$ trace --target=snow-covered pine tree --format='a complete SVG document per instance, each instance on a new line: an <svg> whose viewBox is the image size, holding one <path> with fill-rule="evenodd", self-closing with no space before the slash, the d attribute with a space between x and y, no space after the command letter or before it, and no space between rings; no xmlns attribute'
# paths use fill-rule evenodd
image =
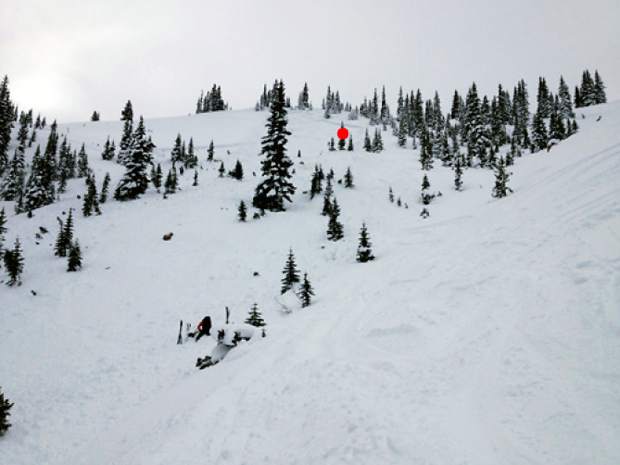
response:
<svg viewBox="0 0 620 465"><path fill-rule="evenodd" d="M534 116L532 123L533 151L537 151L541 150L546 149L548 145L549 139L545 122L541 113L537 111Z"/></svg>
<svg viewBox="0 0 620 465"><path fill-rule="evenodd" d="M455 157L454 168L454 176L455 174L454 182L455 190L460 191L462 190L463 181L462 180L462 176L463 172L462 167L462 158L459 154Z"/></svg>
<svg viewBox="0 0 620 465"><path fill-rule="evenodd" d="M16 238L13 249L8 249L3 252L3 256L4 266L9 278L6 284L9 286L21 285L21 276L24 266L24 259L19 238Z"/></svg>
<svg viewBox="0 0 620 465"><path fill-rule="evenodd" d="M10 411L14 404L10 402L8 398L6 398L0 387L0 437L4 435L12 425L9 422L9 416L11 415Z"/></svg>
<svg viewBox="0 0 620 465"><path fill-rule="evenodd" d="M198 158L195 153L194 143L193 142L193 138L190 138L190 140L187 149L187 153L184 161L185 165L186 168L190 169L194 169L198 164Z"/></svg>
<svg viewBox="0 0 620 465"><path fill-rule="evenodd" d="M92 122L96 122L100 120L100 115L97 111L93 111L93 112L90 119Z"/></svg>
<svg viewBox="0 0 620 465"><path fill-rule="evenodd" d="M376 128L372 143L372 152L375 153L379 153L383 151L383 142L381 132L379 128Z"/></svg>
<svg viewBox="0 0 620 465"><path fill-rule="evenodd" d="M133 121L133 109L132 104L130 100L128 100L125 105L121 113L121 121Z"/></svg>
<svg viewBox="0 0 620 465"><path fill-rule="evenodd" d="M258 307L257 303L254 303L249 313L248 317L245 321L245 323L255 327L262 327L267 326Z"/></svg>
<svg viewBox="0 0 620 465"><path fill-rule="evenodd" d="M368 128L366 128L364 140L364 150L367 152L372 152L372 143L369 135Z"/></svg>
<svg viewBox="0 0 620 465"><path fill-rule="evenodd" d="M313 199L317 195L322 192L323 188L322 187L322 178L321 174L317 165L316 165L311 179L310 198Z"/></svg>
<svg viewBox="0 0 620 465"><path fill-rule="evenodd" d="M208 147L207 152L207 161L213 161L214 159L214 144L213 140L211 140Z"/></svg>
<svg viewBox="0 0 620 465"><path fill-rule="evenodd" d="M367 262L373 260L375 258L372 252L372 246L365 222L364 224L363 222L360 232L359 242L357 250L357 255L356 260L361 263Z"/></svg>
<svg viewBox="0 0 620 465"><path fill-rule="evenodd" d="M0 186L0 199L8 201L12 201L14 200L20 203L24 192L25 170L25 163L24 154L21 150L16 150L8 168L8 171ZM21 209L17 208L18 212Z"/></svg>
<svg viewBox="0 0 620 465"><path fill-rule="evenodd" d="M247 209L244 201L242 200L239 205L238 208L238 220L241 222L246 222L247 218Z"/></svg>
<svg viewBox="0 0 620 465"><path fill-rule="evenodd" d="M581 102L584 107L590 106L596 104L596 98L595 83L589 71L590 70L584 70L582 74L582 78L580 92Z"/></svg>
<svg viewBox="0 0 620 465"><path fill-rule="evenodd" d="M344 176L344 187L347 188L354 188L353 177L350 167L348 167L346 172Z"/></svg>
<svg viewBox="0 0 620 465"><path fill-rule="evenodd" d="M95 176L92 172L86 179L87 192L83 197L83 201L82 212L85 217L91 216L93 212L99 215L101 212L99 206L99 200L96 185Z"/></svg>
<svg viewBox="0 0 620 465"><path fill-rule="evenodd" d="M330 151L334 151L336 150L335 145L335 139L332 137L331 137L329 142L328 143L328 150Z"/></svg>
<svg viewBox="0 0 620 465"><path fill-rule="evenodd" d="M331 206L329 217L327 233L328 240L333 241L337 241L343 238L343 226L338 219L340 215L340 209L336 198L332 201Z"/></svg>
<svg viewBox="0 0 620 465"><path fill-rule="evenodd" d="M4 208L3 207L0 211L0 258L2 255L5 237L5 235L7 231L6 224L7 223L6 216Z"/></svg>
<svg viewBox="0 0 620 465"><path fill-rule="evenodd" d="M270 109L270 116L266 125L267 133L262 139L261 155L265 156L261 163L261 168L263 179L257 186L253 200L253 206L261 210L278 211L285 211L284 201L291 202L296 189L290 181L291 175L289 171L293 164L286 154L287 137L291 134L287 127L287 111L284 105L285 101L285 90L283 81L276 81L273 90L274 94Z"/></svg>
<svg viewBox="0 0 620 465"><path fill-rule="evenodd" d="M198 171L196 170L194 170L193 181L192 186L198 186Z"/></svg>
<svg viewBox="0 0 620 465"><path fill-rule="evenodd" d="M229 174L229 176L239 181L243 179L243 168L241 162L237 160L234 168Z"/></svg>
<svg viewBox="0 0 620 465"><path fill-rule="evenodd" d="M565 127L561 116L559 112L560 102L559 104L559 99L556 98L550 115L549 130L549 139L558 141L562 140L566 138L566 127ZM507 159L507 165L511 165L510 164Z"/></svg>
<svg viewBox="0 0 620 465"><path fill-rule="evenodd" d="M514 192L508 186L509 177L511 173L507 172L506 165L504 158L500 157L496 163L495 172L495 178L496 176L495 184L492 195L497 198L502 198L507 196L509 192Z"/></svg>
<svg viewBox="0 0 620 465"><path fill-rule="evenodd" d="M79 245L79 241L76 239L70 246L68 254L67 267L67 272L74 272L82 268L82 259L81 250Z"/></svg>
<svg viewBox="0 0 620 465"><path fill-rule="evenodd" d="M300 281L300 275L296 265L295 258L292 249L289 249L289 253L282 273L283 277L281 281L281 294L285 293L289 290L293 288L294 284L299 283Z"/></svg>
<svg viewBox="0 0 620 465"><path fill-rule="evenodd" d="M607 101L604 83L597 70L595 70L594 85L594 103L599 104L606 103Z"/></svg>
<svg viewBox="0 0 620 465"><path fill-rule="evenodd" d="M46 161L41 154L39 145L37 147L32 161L31 172L23 196L23 204L19 212L25 211L30 213L37 208L53 203L55 195L55 190L53 184L47 184L47 172Z"/></svg>
<svg viewBox="0 0 620 465"><path fill-rule="evenodd" d="M99 203L104 204L107 200L109 189L110 182L111 180L110 175L107 171L106 174L104 178L100 195L99 199Z"/></svg>
<svg viewBox="0 0 620 465"><path fill-rule="evenodd" d="M85 146L83 143L78 154L77 167L77 177L79 178L88 177L90 170L88 160L88 156L85 150Z"/></svg>
<svg viewBox="0 0 620 465"><path fill-rule="evenodd" d="M302 308L308 307L311 303L312 298L315 294L308 277L307 273L304 273L303 280L300 289L299 297L301 301Z"/></svg>
<svg viewBox="0 0 620 465"><path fill-rule="evenodd" d="M426 174L425 174L423 178L421 189L421 200L424 205L429 205L434 197L433 195L429 193L430 183Z"/></svg>
<svg viewBox="0 0 620 465"><path fill-rule="evenodd" d="M132 119L125 119L124 122L123 131L120 142L119 147L119 152L117 158L117 163L125 165L131 154L132 149L131 151L133 132L133 123Z"/></svg>
<svg viewBox="0 0 620 465"><path fill-rule="evenodd" d="M173 164L177 163L181 163L183 162L182 151L182 142L181 135L177 134L174 145L171 152L171 161Z"/></svg>
<svg viewBox="0 0 620 465"><path fill-rule="evenodd" d="M560 102L559 110L560 114L563 119L568 119L573 117L574 115L570 92L568 86L564 80L563 76L560 76L560 81L558 90L559 104Z"/></svg>
<svg viewBox="0 0 620 465"><path fill-rule="evenodd" d="M113 160L115 153L115 148L114 141L110 141L109 135L104 145L104 148L101 155L103 160Z"/></svg>
<svg viewBox="0 0 620 465"><path fill-rule="evenodd" d="M349 136L348 141L347 150L350 151L354 151L354 148L352 136Z"/></svg>
<svg viewBox="0 0 620 465"><path fill-rule="evenodd" d="M222 162L221 160L220 167L218 168L219 178L224 177L224 175L226 171L223 160Z"/></svg>
<svg viewBox="0 0 620 465"><path fill-rule="evenodd" d="M8 164L8 151L11 138L11 132L14 124L14 120L13 116L15 108L10 98L10 93L8 76L5 75L0 84L0 177L3 175Z"/></svg>
<svg viewBox="0 0 620 465"><path fill-rule="evenodd" d="M388 198L391 203L394 203L394 196L393 191L391 187L389 187L389 189Z"/></svg>
<svg viewBox="0 0 620 465"><path fill-rule="evenodd" d="M151 172L151 181L158 192L160 192L160 188L162 183L163 175L161 167L162 166L158 163L156 169L153 165Z"/></svg>
<svg viewBox="0 0 620 465"><path fill-rule="evenodd" d="M115 191L114 198L121 201L136 199L146 191L149 182L147 169L152 162L152 156L151 154L153 146L152 142L146 138L146 131L142 115L132 137L133 141L132 143L130 156L125 164L126 170Z"/></svg>

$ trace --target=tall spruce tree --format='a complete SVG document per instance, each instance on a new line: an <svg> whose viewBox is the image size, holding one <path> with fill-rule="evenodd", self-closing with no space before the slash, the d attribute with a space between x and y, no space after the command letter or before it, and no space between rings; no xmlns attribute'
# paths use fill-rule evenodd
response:
<svg viewBox="0 0 620 465"><path fill-rule="evenodd" d="M454 177L455 175L454 182L455 190L460 191L462 190L463 181L462 180L462 174L463 174L461 157L462 156L458 155L455 157L454 170Z"/></svg>
<svg viewBox="0 0 620 465"><path fill-rule="evenodd" d="M509 192L514 192L508 186L509 177L511 173L507 172L506 165L504 158L500 157L496 163L495 172L495 178L496 176L495 184L492 195L497 198L502 198L507 196Z"/></svg>
<svg viewBox="0 0 620 465"><path fill-rule="evenodd" d="M532 124L533 149L536 151L542 150L547 148L549 139L547 130L543 116L540 112L537 111L534 116Z"/></svg>
<svg viewBox="0 0 620 465"><path fill-rule="evenodd" d="M133 141L130 156L126 163L126 172L115 190L114 199L122 201L136 199L146 191L149 182L147 169L152 162L152 153L153 144L146 137L146 131L142 116L141 116L137 127L132 137Z"/></svg>
<svg viewBox="0 0 620 465"><path fill-rule="evenodd" d="M238 208L238 220L241 222L246 222L247 218L247 210L245 202L242 200L239 205Z"/></svg>
<svg viewBox="0 0 620 465"><path fill-rule="evenodd" d="M594 85L594 103L599 104L606 103L607 99L605 90L605 86L597 70L595 70Z"/></svg>
<svg viewBox="0 0 620 465"><path fill-rule="evenodd" d="M287 137L291 134L287 128L287 111L285 107L285 89L282 81L276 81L273 91L274 94L270 109L270 116L266 125L268 133L262 139L262 148L261 153L265 158L261 161L261 168L263 179L256 188L253 200L253 205L261 210L278 211L284 211L284 201L292 202L291 196L295 193L296 187L288 180L292 177L289 171L293 164L286 154Z"/></svg>
<svg viewBox="0 0 620 465"><path fill-rule="evenodd" d="M8 151L11 138L11 133L14 123L14 119L13 117L15 108L11 100L10 95L9 83L8 76L5 75L0 84L0 178L4 173L8 164Z"/></svg>
<svg viewBox="0 0 620 465"><path fill-rule="evenodd" d="M297 267L292 249L289 249L289 253L283 271L283 277L281 281L281 294L285 294L288 290L292 289L295 284L300 282L300 276Z"/></svg>
<svg viewBox="0 0 620 465"><path fill-rule="evenodd" d="M328 225L327 232L327 236L330 241L337 241L343 238L343 225L339 222L340 210L337 200L334 198L330 208Z"/></svg>
<svg viewBox="0 0 620 465"><path fill-rule="evenodd" d="M302 308L308 307L311 303L312 298L315 294L308 277L307 273L304 273L303 281L301 285L300 290L299 297L301 301Z"/></svg>
<svg viewBox="0 0 620 465"><path fill-rule="evenodd" d="M363 222L360 232L359 242L357 250L357 255L356 260L361 263L367 262L373 260L375 258L372 252L372 246L365 222L364 224Z"/></svg>
<svg viewBox="0 0 620 465"><path fill-rule="evenodd" d="M67 272L74 272L82 268L82 259L81 250L77 238L70 246L67 263Z"/></svg>
<svg viewBox="0 0 620 465"><path fill-rule="evenodd" d="M347 170L344 176L344 187L347 188L354 188L353 177L350 167L347 167Z"/></svg>
<svg viewBox="0 0 620 465"><path fill-rule="evenodd" d="M16 238L13 249L4 250L3 255L4 266L8 276L8 280L6 284L9 286L21 285L21 276L24 266L24 259L19 238Z"/></svg>
<svg viewBox="0 0 620 465"><path fill-rule="evenodd" d="M106 173L103 182L101 191L99 199L99 203L104 204L102 203L106 203L109 191L109 187L111 180L110 175L107 171Z"/></svg>

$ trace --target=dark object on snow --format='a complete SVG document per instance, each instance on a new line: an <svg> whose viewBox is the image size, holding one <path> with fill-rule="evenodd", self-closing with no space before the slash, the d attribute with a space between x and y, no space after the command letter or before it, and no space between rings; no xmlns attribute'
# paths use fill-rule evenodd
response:
<svg viewBox="0 0 620 465"><path fill-rule="evenodd" d="M172 239L173 235L173 233L171 232L163 235L163 240L166 241L170 241Z"/></svg>
<svg viewBox="0 0 620 465"><path fill-rule="evenodd" d="M197 333L195 336L195 340L197 341L203 336L210 336L210 332L212 325L211 318L207 314L201 321L198 325L197 328Z"/></svg>
<svg viewBox="0 0 620 465"><path fill-rule="evenodd" d="M597 119L596 120L597 122L601 121L602 117L602 115L599 115Z"/></svg>
<svg viewBox="0 0 620 465"><path fill-rule="evenodd" d="M30 290L31 294L34 296L38 295L37 294L34 290Z"/></svg>
<svg viewBox="0 0 620 465"><path fill-rule="evenodd" d="M37 233L35 233L35 238L39 240L41 240L43 237L42 238L41 234Z"/></svg>
<svg viewBox="0 0 620 465"><path fill-rule="evenodd" d="M180 320L180 324L177 341L177 344L182 344L182 336L183 320Z"/></svg>
<svg viewBox="0 0 620 465"><path fill-rule="evenodd" d="M44 227L40 226L39 229L39 231L43 234L47 234L48 232L48 230Z"/></svg>
<svg viewBox="0 0 620 465"><path fill-rule="evenodd" d="M207 356L203 357L198 357L196 363L196 367L197 367L201 370L208 367L212 366L218 363L219 361L220 360L213 361L212 357L210 356Z"/></svg>
<svg viewBox="0 0 620 465"><path fill-rule="evenodd" d="M259 272L255 271L253 273L254 278L255 277L260 276Z"/></svg>
<svg viewBox="0 0 620 465"><path fill-rule="evenodd" d="M228 307L226 305L225 309L226 313L226 324L228 325L229 323L230 311Z"/></svg>

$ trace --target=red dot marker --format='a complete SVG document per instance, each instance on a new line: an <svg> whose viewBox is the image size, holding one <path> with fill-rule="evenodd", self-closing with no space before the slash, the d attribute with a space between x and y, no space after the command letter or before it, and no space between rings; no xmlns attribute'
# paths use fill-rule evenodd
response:
<svg viewBox="0 0 620 465"><path fill-rule="evenodd" d="M344 140L348 138L349 134L348 128L340 127L337 132L337 136L340 140Z"/></svg>

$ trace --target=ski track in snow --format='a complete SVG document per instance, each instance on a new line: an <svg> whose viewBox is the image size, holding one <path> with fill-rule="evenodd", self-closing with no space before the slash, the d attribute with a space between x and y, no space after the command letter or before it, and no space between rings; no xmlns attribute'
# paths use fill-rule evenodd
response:
<svg viewBox="0 0 620 465"><path fill-rule="evenodd" d="M492 172L479 169L464 172L464 193L453 192L451 170L438 166L429 173L432 189L444 193L430 205L431 218L420 220L419 188L422 177L415 151L396 147L396 139L384 132L386 151L376 156L361 151L366 120L346 122L356 145L356 152L328 152L325 144L339 126L340 119L323 120L320 112L291 112L289 154L296 163L298 191L290 211L240 225L235 220L238 201L251 198L259 166L259 145L267 112L238 111L145 121L165 168L176 133L194 141L202 161L209 141L214 138L217 157L230 169L238 157L244 164L245 180L217 179L217 162L199 171L200 187L191 187L191 170L182 179L183 190L164 201L152 191L136 202L103 204L103 216L82 219L76 195L84 191L82 180L71 181L60 202L35 212L34 220L9 214L7 245L19 234L25 248L26 268L21 289L0 288L0 385L14 404L10 434L0 440L1 465L317 464L614 465L620 461L620 168L620 102L579 110L581 131L549 152L523 156L511 169L514 194L502 200L491 199ZM175 345L179 318L195 323L207 313L222 324L225 304L231 308L233 321L243 321L253 302L258 303L268 324L266 337L239 344L220 365L201 371L194 369L194 359L211 351L214 341ZM349 192L336 184L346 239L337 243L326 242L320 198L310 202L304 194L315 162L334 169L338 180L351 165L357 187ZM108 170L116 180L124 169L99 158L107 134L120 139L120 121L60 125L75 147L84 141L99 184ZM290 245L302 270L308 272L317 294L313 306L284 314L278 304L279 278ZM83 246L85 267L79 274L64 273L65 263L50 252L57 229L55 217L70 207L76 208L76 234ZM355 264L357 237L362 220L367 222L377 261ZM386 200L389 185L410 207L399 209ZM51 231L37 247L33 234L41 224ZM172 230L174 239L164 243L160 236ZM300 147L304 166L295 155Z"/></svg>

